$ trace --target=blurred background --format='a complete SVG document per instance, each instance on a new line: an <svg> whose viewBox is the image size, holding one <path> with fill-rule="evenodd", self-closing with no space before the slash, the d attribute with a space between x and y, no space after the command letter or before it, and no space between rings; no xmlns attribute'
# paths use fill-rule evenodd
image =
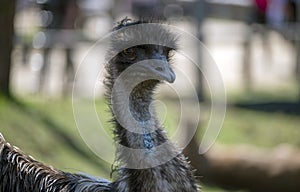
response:
<svg viewBox="0 0 300 192"><path fill-rule="evenodd" d="M105 123L110 117L103 96L104 91L102 83L103 73L99 73L103 68L107 43L97 44L90 50L97 40L105 37L116 23L125 17L134 18L159 18L163 21L190 33L202 41L207 50L199 49L194 42L183 42L186 51L197 56L198 61L206 71L205 75L212 77L217 74L210 71L211 59L206 58L208 53L218 67L224 83L227 94L227 110L222 129L214 146L204 155L198 155L198 147L209 119L211 110L210 89L202 72L195 69L183 55L175 54L175 71L184 71L185 76L178 76L174 86L184 91L187 98L192 89L183 81L188 75L196 89L201 109L201 114L198 132L184 151L197 171L203 191L300 191L300 39L300 0L136 0L65 0L1 0L0 5L0 120L2 124L0 131L9 142L41 161L63 170L73 172L85 172L109 179L110 164L102 160L89 149L80 137L74 120L72 106L72 87L77 69L83 62L84 66L79 72L81 78L76 79L77 86L76 93L86 99L93 99L96 87L96 101L98 114ZM179 108L173 92L169 89L161 89L158 96L165 104L157 106L161 114L166 114L166 118L162 119L171 137L175 130ZM187 118L185 125L187 132L192 123ZM107 133L111 133L111 126L106 122ZM92 83L94 78L99 78L99 84Z"/></svg>

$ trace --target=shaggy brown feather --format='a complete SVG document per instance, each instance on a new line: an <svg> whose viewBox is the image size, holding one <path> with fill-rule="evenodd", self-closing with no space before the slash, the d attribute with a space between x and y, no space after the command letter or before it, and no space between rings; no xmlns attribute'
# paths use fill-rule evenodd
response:
<svg viewBox="0 0 300 192"><path fill-rule="evenodd" d="M31 157L25 154L17 148L12 146L4 140L3 136L1 134L0 136L0 192L86 192L106 192L111 190L111 184L107 180L99 178L94 178L90 176L81 174L73 174L57 170L49 166L47 166L35 160Z"/></svg>

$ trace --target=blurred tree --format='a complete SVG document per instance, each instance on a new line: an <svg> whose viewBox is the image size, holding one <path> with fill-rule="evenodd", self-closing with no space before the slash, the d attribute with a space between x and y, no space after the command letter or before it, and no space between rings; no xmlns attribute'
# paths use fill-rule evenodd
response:
<svg viewBox="0 0 300 192"><path fill-rule="evenodd" d="M299 33L298 33L296 45L297 54L296 67L296 72L298 80L299 93L298 94L298 101L300 104L300 37ZM300 20L300 1L297 1L297 3L295 7L296 7L295 10L295 15L297 16L296 19L296 25L299 26Z"/></svg>
<svg viewBox="0 0 300 192"><path fill-rule="evenodd" d="M297 35L297 32L296 33L296 38L294 42L293 42L295 46L296 54L296 65L295 70L296 78L298 85L298 102L300 105L300 37L299 32ZM300 25L299 26L300 22L300 13L297 19L296 26L296 30L297 31ZM300 11L300 0L299 2L299 13Z"/></svg>
<svg viewBox="0 0 300 192"><path fill-rule="evenodd" d="M46 1L40 1L36 3L39 5L42 14L46 12L50 14L52 18L50 19L48 18L43 21L42 28L42 33L47 37L48 41L42 46L43 60L43 64L40 72L39 79L39 91L42 92L45 87L46 79L47 74L49 73L49 69L51 64L51 52L56 48L54 47L58 44L57 39L63 39L63 51L66 57L64 73L63 78L63 90L64 96L71 92L72 88L72 84L74 79L75 73L74 64L72 59L73 55L74 45L74 41L72 41L72 37L71 33L63 37L62 31L68 31L75 30L75 25L76 21L80 14L80 10L77 4L77 0L67 0L63 1L59 0L48 0Z"/></svg>
<svg viewBox="0 0 300 192"><path fill-rule="evenodd" d="M13 46L14 24L15 5L16 1L14 0L1 0L0 3L0 24L1 28L0 33L0 93L4 94L6 96L10 96L10 92L9 85L10 78L11 58L11 54Z"/></svg>

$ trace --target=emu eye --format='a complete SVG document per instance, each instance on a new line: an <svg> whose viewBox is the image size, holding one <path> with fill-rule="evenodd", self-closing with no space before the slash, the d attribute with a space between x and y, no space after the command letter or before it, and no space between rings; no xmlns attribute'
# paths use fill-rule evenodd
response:
<svg viewBox="0 0 300 192"><path fill-rule="evenodd" d="M127 59L132 60L136 59L137 56L136 53L133 48L130 48L123 50L122 54L127 58Z"/></svg>

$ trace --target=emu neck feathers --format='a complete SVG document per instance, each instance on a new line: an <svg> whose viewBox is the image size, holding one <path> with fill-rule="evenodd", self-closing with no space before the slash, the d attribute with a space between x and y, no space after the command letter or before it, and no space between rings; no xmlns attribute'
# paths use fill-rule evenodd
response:
<svg viewBox="0 0 300 192"><path fill-rule="evenodd" d="M163 136L161 141L158 140L158 135L161 135L160 125L159 124L155 117L155 112L154 108L151 104L153 100L153 90L155 86L153 82L152 89L144 89L145 81L135 87L130 93L129 96L125 94L125 98L122 90L119 90L121 94L115 93L112 102L114 115L114 119L117 128L115 133L117 138L120 142L120 144L130 148L137 149L145 149L149 152L155 149L155 146L165 141L167 139ZM128 99L128 102L125 100Z"/></svg>
<svg viewBox="0 0 300 192"><path fill-rule="evenodd" d="M117 152L117 160L120 164L120 168L118 172L118 177L114 184L114 188L116 192L124 192L139 191L156 192L160 191L173 192L177 191L188 192L196 192L197 188L193 176L193 174L185 158L167 138L159 123L155 117L154 107L151 104L155 85L149 86L148 82L143 82L133 89L129 96L128 108L128 112L131 116L134 122L118 122L118 114L114 114L114 120L116 124L115 129L116 138L120 148ZM118 108L122 106L122 102L126 103L118 93L112 104L116 110L123 110ZM127 123L129 123L129 128L122 125ZM122 113L122 117L127 115ZM148 83L148 87L144 85Z"/></svg>

